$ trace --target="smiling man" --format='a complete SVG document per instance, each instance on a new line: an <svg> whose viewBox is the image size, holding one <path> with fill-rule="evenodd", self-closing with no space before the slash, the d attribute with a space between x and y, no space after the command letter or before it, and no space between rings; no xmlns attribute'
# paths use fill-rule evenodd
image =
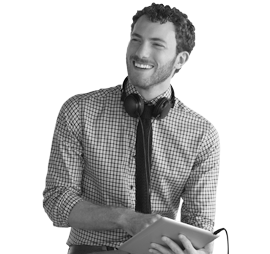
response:
<svg viewBox="0 0 270 254"><path fill-rule="evenodd" d="M167 90L170 85L170 80L176 68L178 68L188 60L189 53L185 51L177 55L175 29L172 22L168 22L161 24L158 22L152 22L146 15L142 15L135 24L131 35L131 39L127 51L127 65L129 81L139 92L146 100L150 100L158 96Z"/></svg>
<svg viewBox="0 0 270 254"><path fill-rule="evenodd" d="M160 4L153 4L136 13L133 18L130 40L127 50L126 60L128 76L124 81L123 85L74 96L66 101L60 111L55 129L44 195L44 208L56 227L71 227L70 235L67 243L70 247L69 254L81 254L116 249L124 242L163 216L175 219L182 197L181 221L208 230L212 231L214 226L216 189L218 177L219 159L219 141L217 132L211 123L187 107L175 97L171 82L172 77L180 70L187 61L195 43L194 27L186 15L174 8ZM153 243L149 248L149 252L166 254L171 253L181 254L212 253L211 243L200 250L195 250L189 240L183 236L178 237L185 247L184 251L171 239L163 239L164 246Z"/></svg>

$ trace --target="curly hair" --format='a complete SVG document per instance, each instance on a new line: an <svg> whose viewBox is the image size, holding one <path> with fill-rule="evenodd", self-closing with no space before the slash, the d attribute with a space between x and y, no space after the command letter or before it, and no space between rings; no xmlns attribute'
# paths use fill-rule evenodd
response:
<svg viewBox="0 0 270 254"><path fill-rule="evenodd" d="M188 18L188 16L177 9L176 8L172 8L168 5L164 6L163 4L158 4L152 3L152 5L144 8L136 13L133 17L133 22L131 26L131 33L135 25L139 18L144 15L148 17L151 22L160 22L161 25L169 21L173 23L175 28L176 36L176 40L177 44L176 51L177 54L183 51L187 51L190 54L195 45L195 28Z"/></svg>

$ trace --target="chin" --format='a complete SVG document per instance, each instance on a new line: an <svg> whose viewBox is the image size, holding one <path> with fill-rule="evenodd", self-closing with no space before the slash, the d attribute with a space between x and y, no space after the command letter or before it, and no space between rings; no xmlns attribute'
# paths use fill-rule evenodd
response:
<svg viewBox="0 0 270 254"><path fill-rule="evenodd" d="M150 82L150 78L148 77L139 77L136 75L129 75L129 80L133 86L141 88L146 88L150 86L151 86L149 80Z"/></svg>

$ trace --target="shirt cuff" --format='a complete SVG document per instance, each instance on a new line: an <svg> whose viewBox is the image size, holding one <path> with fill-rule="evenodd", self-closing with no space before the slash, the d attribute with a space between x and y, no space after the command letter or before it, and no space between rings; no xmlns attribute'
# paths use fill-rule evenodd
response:
<svg viewBox="0 0 270 254"><path fill-rule="evenodd" d="M83 199L71 191L67 191L62 195L60 203L58 209L58 213L59 219L53 223L54 226L59 227L68 227L70 226L68 222L69 217L70 213L73 208L78 202L83 201Z"/></svg>
<svg viewBox="0 0 270 254"><path fill-rule="evenodd" d="M196 227L201 228L205 230L207 230L211 232L213 232L214 226L214 222L212 220L208 219L200 219L188 217L185 218L180 221L182 222Z"/></svg>

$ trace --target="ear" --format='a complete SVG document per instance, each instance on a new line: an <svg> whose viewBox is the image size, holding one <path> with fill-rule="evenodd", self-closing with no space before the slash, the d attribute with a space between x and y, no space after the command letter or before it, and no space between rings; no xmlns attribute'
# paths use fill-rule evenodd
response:
<svg viewBox="0 0 270 254"><path fill-rule="evenodd" d="M181 69L182 66L188 61L189 57L189 53L186 51L182 51L184 52L181 52L177 55L175 63L175 68L177 69Z"/></svg>

